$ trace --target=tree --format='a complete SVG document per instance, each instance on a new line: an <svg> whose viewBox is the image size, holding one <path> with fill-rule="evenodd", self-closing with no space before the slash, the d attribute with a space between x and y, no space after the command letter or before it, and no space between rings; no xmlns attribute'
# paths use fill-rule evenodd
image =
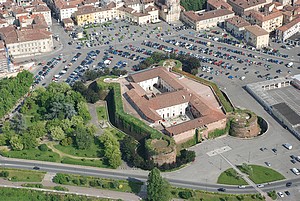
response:
<svg viewBox="0 0 300 201"><path fill-rule="evenodd" d="M77 106L78 115L82 117L85 122L89 121L91 118L91 116L88 110L87 104L84 102L79 102Z"/></svg>
<svg viewBox="0 0 300 201"><path fill-rule="evenodd" d="M155 168L149 173L147 183L147 196L148 194L147 200L150 201L169 201L171 198L170 185L166 180L161 177L160 172L157 168Z"/></svg>
<svg viewBox="0 0 300 201"><path fill-rule="evenodd" d="M28 149L35 148L38 144L35 136L27 132L26 132L22 134L22 139L21 137L23 145L24 146L23 149Z"/></svg>
<svg viewBox="0 0 300 201"><path fill-rule="evenodd" d="M53 126L55 127L51 127L50 130L50 135L53 140L55 140L59 141L65 138L65 134L61 127L57 126Z"/></svg>
<svg viewBox="0 0 300 201"><path fill-rule="evenodd" d="M20 133L24 131L24 129L25 131L27 127L25 119L23 115L21 114L17 114L12 118L11 123L11 128L17 132L18 133Z"/></svg>
<svg viewBox="0 0 300 201"><path fill-rule="evenodd" d="M104 155L105 159L110 166L114 168L117 168L120 164L121 166L121 158L120 145L118 141L114 136L109 133L103 133L105 134L101 135L99 139L102 144L103 144L104 148Z"/></svg>
<svg viewBox="0 0 300 201"><path fill-rule="evenodd" d="M88 133L85 128L80 126L81 127L76 128L75 132L74 133L75 137L75 141L78 149L86 149L90 147L93 142L93 136Z"/></svg>
<svg viewBox="0 0 300 201"><path fill-rule="evenodd" d="M18 151L23 150L24 147L22 143L22 139L18 136L14 135L16 136L12 136L9 142L10 142L10 144L13 150L14 150Z"/></svg>
<svg viewBox="0 0 300 201"><path fill-rule="evenodd" d="M45 124L46 123L42 121L38 121L34 123L33 122L32 127L31 125L28 129L28 133L29 133L37 138L43 137L46 133Z"/></svg>

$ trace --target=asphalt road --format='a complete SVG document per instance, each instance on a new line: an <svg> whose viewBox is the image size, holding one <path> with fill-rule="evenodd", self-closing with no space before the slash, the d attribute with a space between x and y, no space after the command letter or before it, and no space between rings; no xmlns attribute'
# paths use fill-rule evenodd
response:
<svg viewBox="0 0 300 201"><path fill-rule="evenodd" d="M8 159L1 157L0 161L1 167L5 167L25 169L31 169L35 166L40 167L40 171L43 171L55 173L63 173L76 174L88 176L92 176L105 177L103 178L138 180L145 182L147 178L148 171L138 171L116 170L85 167L73 165L58 164L54 163L37 161ZM173 179L168 179L171 184L178 187L189 188L209 191L216 192L218 188L226 188L226 193L237 193L241 194L252 193L256 193L255 189L251 187L247 187L243 189L236 188L238 186L221 185L202 182L197 182L185 180ZM262 190L266 192L272 190L277 190L286 189L285 185L288 181L293 182L293 186L298 186L300 183L300 178L295 178L295 179L280 181L271 183L266 185Z"/></svg>

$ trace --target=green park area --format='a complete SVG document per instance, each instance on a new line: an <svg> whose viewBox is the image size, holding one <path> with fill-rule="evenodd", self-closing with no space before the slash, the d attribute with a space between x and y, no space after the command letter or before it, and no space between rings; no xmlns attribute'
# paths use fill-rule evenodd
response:
<svg viewBox="0 0 300 201"><path fill-rule="evenodd" d="M251 165L243 164L239 166L236 166L244 173L248 175L249 175L249 177L254 183L258 184L276 181L285 179L285 177L283 175L276 171L270 168L257 165Z"/></svg>
<svg viewBox="0 0 300 201"><path fill-rule="evenodd" d="M104 120L108 120L107 116L107 112L105 106L99 106L97 107L96 107L98 118L99 121Z"/></svg>
<svg viewBox="0 0 300 201"><path fill-rule="evenodd" d="M234 185L247 185L247 182L232 168L230 168L228 169L222 173L221 174L218 179L217 183L221 184Z"/></svg>
<svg viewBox="0 0 300 201"><path fill-rule="evenodd" d="M283 175L276 171L270 168L257 165L249 165L245 163L236 167L242 172L248 175L249 177L254 183L259 184L271 182L286 179ZM232 168L230 168L225 171L219 176L218 181L219 184L238 185L247 185L246 181Z"/></svg>
<svg viewBox="0 0 300 201"><path fill-rule="evenodd" d="M45 174L45 172L29 170L23 170L8 168L0 168L0 177L15 182L41 182Z"/></svg>
<svg viewBox="0 0 300 201"><path fill-rule="evenodd" d="M96 81L89 90L90 97L96 98L88 99L79 92L83 92L78 89L87 90L81 85L76 88L72 88L68 85L64 83L52 83L46 88L41 87L32 92L25 102L20 111L20 114L15 115L11 121L5 122L2 129L3 135L0 136L0 154L7 157L38 160L54 162L101 167L108 168L117 168L121 163L121 157L119 140L123 136L112 128L107 128L102 131L102 135L96 135L100 129L95 125L89 123L91 118L86 101L93 102L104 92L99 90ZM107 114L104 107L97 112L106 119Z"/></svg>

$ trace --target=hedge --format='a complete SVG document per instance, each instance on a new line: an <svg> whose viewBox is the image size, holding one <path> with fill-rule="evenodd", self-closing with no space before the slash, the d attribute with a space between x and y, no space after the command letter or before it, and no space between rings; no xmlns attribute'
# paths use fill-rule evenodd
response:
<svg viewBox="0 0 300 201"><path fill-rule="evenodd" d="M179 68L173 68L172 70L177 73L181 74L185 76L195 80L199 82L204 85L212 87L212 88L216 94L224 109L226 113L231 112L233 112L233 108L230 102L227 100L226 99L216 84L212 82L206 80L191 74L178 69Z"/></svg>

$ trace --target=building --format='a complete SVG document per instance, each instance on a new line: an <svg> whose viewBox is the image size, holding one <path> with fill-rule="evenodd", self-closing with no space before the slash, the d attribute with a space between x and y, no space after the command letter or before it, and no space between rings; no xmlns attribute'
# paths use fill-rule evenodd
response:
<svg viewBox="0 0 300 201"><path fill-rule="evenodd" d="M228 0L227 3L232 6L232 9L235 13L236 14L240 16L243 16L246 11L247 11L253 10L260 11L258 10L264 7L264 5L268 4L272 2L272 0Z"/></svg>
<svg viewBox="0 0 300 201"><path fill-rule="evenodd" d="M270 33L270 32L274 31L279 27L281 27L283 23L283 14L279 11L277 11L269 13L268 12L262 13L258 11L252 10L254 11L249 11L245 12L245 16L244 16L250 23L254 25L255 24L259 26L265 30Z"/></svg>
<svg viewBox="0 0 300 201"><path fill-rule="evenodd" d="M260 27L261 26L255 25L245 26L245 31L244 38L247 43L253 46L258 49L260 49L269 45L269 33L265 30Z"/></svg>
<svg viewBox="0 0 300 201"><path fill-rule="evenodd" d="M172 23L178 21L179 21L180 17L181 8L180 5L180 0L158 0L156 3L156 4L159 8L159 15L161 19L162 19L168 23Z"/></svg>
<svg viewBox="0 0 300 201"><path fill-rule="evenodd" d="M221 9L217 10L214 10L202 13L198 13L193 11L188 11L182 12L181 16L181 20L186 23L190 25L191 27L197 31L208 28L210 28L218 26L223 26L225 20L234 17L234 12L231 11L226 9Z"/></svg>
<svg viewBox="0 0 300 201"><path fill-rule="evenodd" d="M233 35L238 38L242 38L244 37L244 33L245 27L251 25L251 24L244 19L238 16L235 16L231 18L225 20L225 29Z"/></svg>
<svg viewBox="0 0 300 201"><path fill-rule="evenodd" d="M69 28L73 29L74 27L74 21L70 18L65 18L67 19L63 19L62 21L64 28L71 29Z"/></svg>
<svg viewBox="0 0 300 201"><path fill-rule="evenodd" d="M7 48L10 55L14 57L20 57L31 56L47 52L51 52L53 49L53 44L52 33L45 30L39 29L17 29L12 26L8 26L10 27L5 27L0 29L0 37L5 43L6 48Z"/></svg>
<svg viewBox="0 0 300 201"><path fill-rule="evenodd" d="M5 50L4 42L2 41L0 41L0 74L8 72L8 61L7 54Z"/></svg>
<svg viewBox="0 0 300 201"><path fill-rule="evenodd" d="M207 0L207 11L213 10L224 9L231 10L232 12L232 7L225 1L227 0L223 1L225 0Z"/></svg>
<svg viewBox="0 0 300 201"><path fill-rule="evenodd" d="M84 0L71 0L67 1L61 0L48 0L47 2L48 6L52 6L52 8L55 13L57 18L61 21L64 19L69 18L71 18L73 13L78 10L78 5L81 5L83 1Z"/></svg>
<svg viewBox="0 0 300 201"><path fill-rule="evenodd" d="M294 81L294 79L290 77L284 77L280 78L258 82L245 85L247 90L265 109L265 110L275 117L282 126L287 129L299 139L300 139L300 119L299 102L294 100L299 98L297 89L292 86ZM285 99L279 99L277 95L273 95L278 91L284 94ZM286 90L289 93L285 93ZM291 104L294 107L290 107Z"/></svg>
<svg viewBox="0 0 300 201"><path fill-rule="evenodd" d="M157 67L129 75L128 79L129 81L128 91L124 95L127 100L140 115L143 119L152 124L157 125L161 125L164 129L164 133L173 137L176 143L182 143L194 137L197 132L202 133L202 137L208 137L208 132L218 129L222 129L226 127L226 117L222 112L212 109L204 102L202 98L183 85L175 76L163 67ZM165 121L176 118L181 118L182 122L170 125Z"/></svg>
<svg viewBox="0 0 300 201"><path fill-rule="evenodd" d="M276 39L282 42L286 41L288 39L292 36L300 32L300 17L297 18L287 24L282 26L278 28L277 27L276 34Z"/></svg>
<svg viewBox="0 0 300 201"><path fill-rule="evenodd" d="M292 83L292 85L296 88L300 90L300 74L296 74L298 75L295 75L291 78L293 78Z"/></svg>

